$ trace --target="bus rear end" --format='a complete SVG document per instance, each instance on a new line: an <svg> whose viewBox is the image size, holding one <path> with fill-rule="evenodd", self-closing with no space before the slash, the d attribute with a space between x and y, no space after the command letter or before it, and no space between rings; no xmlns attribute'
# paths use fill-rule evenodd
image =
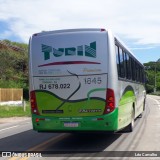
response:
<svg viewBox="0 0 160 160"><path fill-rule="evenodd" d="M65 132L80 131L113 131L117 129L117 111L115 108L115 100L114 91L110 88L108 88L108 40L107 31L99 29L87 29L82 30L68 30L44 32L33 35L30 40L30 96L32 115L33 129L39 131Z"/></svg>

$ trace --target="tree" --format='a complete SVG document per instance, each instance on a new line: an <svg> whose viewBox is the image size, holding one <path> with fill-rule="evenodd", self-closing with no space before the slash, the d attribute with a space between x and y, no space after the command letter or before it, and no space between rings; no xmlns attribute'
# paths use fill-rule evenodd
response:
<svg viewBox="0 0 160 160"><path fill-rule="evenodd" d="M156 88L159 92L160 90L160 61L159 63L160 59L159 58L157 62L152 62L144 63L146 73L148 78L147 77L148 81L146 83L146 87L147 93L150 93L154 91L155 85L155 76L156 78ZM155 75L156 73L156 77Z"/></svg>

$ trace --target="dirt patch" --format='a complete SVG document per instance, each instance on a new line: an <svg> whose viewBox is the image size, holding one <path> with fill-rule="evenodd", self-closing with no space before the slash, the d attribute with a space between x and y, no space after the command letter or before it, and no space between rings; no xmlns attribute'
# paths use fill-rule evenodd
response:
<svg viewBox="0 0 160 160"><path fill-rule="evenodd" d="M7 123L18 122L27 120L31 120L31 117L12 117L8 118L0 118L0 123Z"/></svg>

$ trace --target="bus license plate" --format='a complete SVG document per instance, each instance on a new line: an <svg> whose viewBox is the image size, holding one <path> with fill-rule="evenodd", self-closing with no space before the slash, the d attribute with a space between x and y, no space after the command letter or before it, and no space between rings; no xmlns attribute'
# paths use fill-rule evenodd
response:
<svg viewBox="0 0 160 160"><path fill-rule="evenodd" d="M64 122L64 127L78 127L79 125L79 123L77 122Z"/></svg>

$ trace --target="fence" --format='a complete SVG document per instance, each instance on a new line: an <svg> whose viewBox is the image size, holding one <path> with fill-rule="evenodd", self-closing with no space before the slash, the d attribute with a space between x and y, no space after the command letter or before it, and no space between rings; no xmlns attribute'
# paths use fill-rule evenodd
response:
<svg viewBox="0 0 160 160"><path fill-rule="evenodd" d="M15 101L22 101L23 99L23 89L9 88L0 88L0 102Z"/></svg>

